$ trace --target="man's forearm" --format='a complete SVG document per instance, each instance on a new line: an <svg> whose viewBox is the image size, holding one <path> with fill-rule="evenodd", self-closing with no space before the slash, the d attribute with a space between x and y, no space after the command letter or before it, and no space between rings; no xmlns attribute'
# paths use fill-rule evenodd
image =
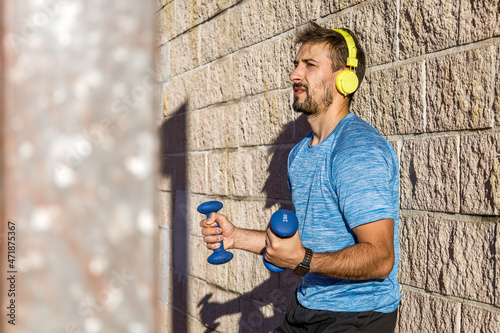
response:
<svg viewBox="0 0 500 333"><path fill-rule="evenodd" d="M385 279L390 273L394 264L394 252L386 250L369 243L359 243L336 252L326 253L314 253L309 272L341 279L359 280L374 279Z"/></svg>
<svg viewBox="0 0 500 333"><path fill-rule="evenodd" d="M237 228L235 232L236 232L234 246L235 249L240 249L248 251L254 253L259 254L263 254L265 249L265 232L263 231L252 230Z"/></svg>

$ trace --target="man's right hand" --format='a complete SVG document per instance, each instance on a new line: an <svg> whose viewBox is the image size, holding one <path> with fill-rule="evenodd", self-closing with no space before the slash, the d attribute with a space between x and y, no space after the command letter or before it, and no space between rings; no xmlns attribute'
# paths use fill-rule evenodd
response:
<svg viewBox="0 0 500 333"><path fill-rule="evenodd" d="M237 232L237 228L224 215L212 212L209 217L209 218L201 220L200 225L202 228L201 232L204 236L204 240L208 249L213 250L217 249L221 245L218 243L222 240L224 245L224 249L229 249L234 248L235 240L235 235ZM219 227L217 227L215 222L219 223ZM222 236L216 234L219 234L222 233Z"/></svg>

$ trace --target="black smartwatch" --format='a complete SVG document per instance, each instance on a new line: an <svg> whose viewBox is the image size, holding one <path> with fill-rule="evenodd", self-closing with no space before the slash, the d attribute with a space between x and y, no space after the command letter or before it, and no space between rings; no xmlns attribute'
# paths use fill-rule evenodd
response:
<svg viewBox="0 0 500 333"><path fill-rule="evenodd" d="M303 260L293 271L293 273L300 276L303 276L310 271L310 265L313 253L311 249L304 247L304 248L306 252Z"/></svg>

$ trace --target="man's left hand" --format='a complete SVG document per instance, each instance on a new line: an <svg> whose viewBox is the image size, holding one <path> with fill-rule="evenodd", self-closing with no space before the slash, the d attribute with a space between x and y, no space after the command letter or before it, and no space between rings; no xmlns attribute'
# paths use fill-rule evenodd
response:
<svg viewBox="0 0 500 333"><path fill-rule="evenodd" d="M295 269L295 267L303 261L305 254L305 250L300 239L298 230L293 236L285 238L281 238L274 233L271 228L268 228L266 232L266 250L265 259L276 266L283 268Z"/></svg>

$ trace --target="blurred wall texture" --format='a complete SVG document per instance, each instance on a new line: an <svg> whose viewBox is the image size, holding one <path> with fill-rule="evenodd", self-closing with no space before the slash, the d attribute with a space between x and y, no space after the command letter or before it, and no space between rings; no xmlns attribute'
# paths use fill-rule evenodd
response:
<svg viewBox="0 0 500 333"><path fill-rule="evenodd" d="M155 331L155 223L155 162L157 154L156 116L153 104L156 85L154 75L154 4L148 1L134 0L121 1L71 0L7 0L1 2L0 21L2 26L0 50L1 58L1 181L1 292L0 331L20 333L106 332L127 333L147 333Z"/></svg>
<svg viewBox="0 0 500 333"><path fill-rule="evenodd" d="M364 46L368 57L367 75L352 105L352 110L378 129L397 149L401 167L401 252L399 277L404 289L398 324L398 332L497 332L500 326L500 11L498 0L473 1L465 0L335 0L293 1L271 0L157 0L156 22L159 33L156 41L157 77L164 116L161 128L162 166L158 192L159 224L158 243L160 283L161 332L268 332L279 323L298 282L289 272L271 274L262 266L261 257L236 251L234 260L222 266L210 266L205 261L210 252L205 248L198 225L203 216L196 212L196 206L206 200L221 200L224 205L223 212L240 227L264 229L273 211L291 204L286 182L286 159L288 150L309 131L304 119L293 113L290 104L292 96L288 78L296 51L292 43L294 32L312 19L324 27L347 27L355 32Z"/></svg>

